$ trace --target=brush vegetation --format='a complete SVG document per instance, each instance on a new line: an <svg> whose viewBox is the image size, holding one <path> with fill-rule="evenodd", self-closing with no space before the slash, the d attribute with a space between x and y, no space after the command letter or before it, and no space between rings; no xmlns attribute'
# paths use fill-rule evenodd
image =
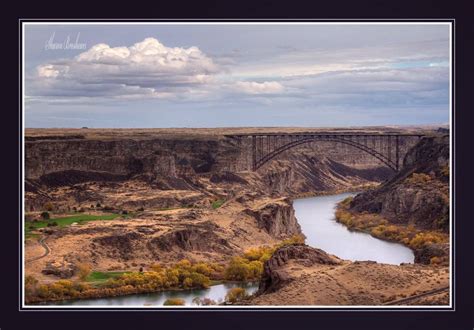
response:
<svg viewBox="0 0 474 330"><path fill-rule="evenodd" d="M350 197L340 203L336 211L336 220L345 225L352 230L362 231L368 233L377 238L390 241L401 243L409 247L414 250L419 249L432 244L447 243L449 238L447 234L441 231L429 230L421 230L412 225L403 226L391 224L380 215L366 212L358 213L352 212L348 209L352 198ZM417 176L415 180L425 180L428 178ZM440 263L436 258L432 263Z"/></svg>
<svg viewBox="0 0 474 330"><path fill-rule="evenodd" d="M92 271L89 265L85 264L76 265L78 281L60 280L53 283L41 284L33 277L27 276L25 283L26 289L26 303L57 300L95 298L109 296L117 296L130 294L154 292L165 290L194 289L208 288L212 284L224 281L244 281L259 280L263 272L263 265L271 256L275 250L282 246L299 243L304 243L304 238L301 234L282 241L280 244L270 247L266 246L249 249L240 256L233 257L226 266L214 263L194 262L184 259L172 265L153 264L146 271L132 272L125 271L119 272L106 272ZM235 290L229 299L233 301L243 297Z"/></svg>

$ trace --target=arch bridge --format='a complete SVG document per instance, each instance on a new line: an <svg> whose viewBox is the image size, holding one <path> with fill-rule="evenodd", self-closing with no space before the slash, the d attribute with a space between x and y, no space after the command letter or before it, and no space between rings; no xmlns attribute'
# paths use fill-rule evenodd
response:
<svg viewBox="0 0 474 330"><path fill-rule="evenodd" d="M274 158L285 151L306 143L321 141L328 141L347 145L363 151L371 155L397 173L400 169L401 162L409 149L416 144L423 135L419 134L383 133L310 133L271 133L243 134L225 135L229 138L236 139L240 145L250 146L251 156L251 168L255 171Z"/></svg>

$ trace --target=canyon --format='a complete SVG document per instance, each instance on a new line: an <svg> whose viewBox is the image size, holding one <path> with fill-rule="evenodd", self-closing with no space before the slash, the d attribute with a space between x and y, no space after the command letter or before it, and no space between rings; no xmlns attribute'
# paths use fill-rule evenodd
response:
<svg viewBox="0 0 474 330"><path fill-rule="evenodd" d="M447 183L445 174L449 150L448 142L432 128L371 127L347 129L248 128L208 129L27 129L25 133L25 227L42 220L42 213L48 212L56 218L77 214L91 215L116 214L116 218L103 221L84 221L65 226L50 226L32 229L25 242L25 272L45 284L61 279L78 279L76 265L87 262L96 271L138 271L152 267L155 263L170 264L183 259L222 264L252 248L277 245L282 241L303 233L294 212L292 200L304 196L331 194L348 191L367 191L353 198L350 208L354 212L378 213L397 225L414 225L422 229L449 231L449 208L446 204ZM445 243L420 253L416 264L396 266L369 262L355 263L304 245L280 248L266 264L259 291L248 304L286 304L309 305L380 304L448 284L449 274L445 265L431 265L425 261L433 256L432 250L449 250ZM341 143L318 141L300 145L282 153L256 171L250 168L248 149L225 135L252 133L291 133L300 131L366 133L377 134L387 132L415 133L429 136L407 151L401 171L397 174L368 153ZM330 291L342 293L353 279L359 278L362 293L357 296L357 289L334 300L332 294L315 300L313 295L292 300L287 298L310 287L309 292L321 292L336 275L345 274ZM428 186L402 186L412 173L427 173L433 177ZM442 292L439 299L421 299L419 303L446 304L446 294ZM396 283L410 283L397 294ZM419 287L428 278L433 279L430 285ZM383 287L387 290L377 295L373 293ZM322 276L329 271L335 276ZM387 280L389 275L397 279Z"/></svg>

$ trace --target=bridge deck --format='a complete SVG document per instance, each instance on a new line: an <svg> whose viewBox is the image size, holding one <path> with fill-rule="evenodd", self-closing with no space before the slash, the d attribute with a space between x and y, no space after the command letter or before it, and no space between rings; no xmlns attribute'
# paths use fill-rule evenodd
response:
<svg viewBox="0 0 474 330"><path fill-rule="evenodd" d="M370 137L391 136L418 137L426 136L426 134L401 133L339 133L341 132L335 133L325 133L303 132L299 132L297 133L254 133L232 134L226 134L223 136L230 137L250 137L254 136L258 137L273 136L329 136L366 136Z"/></svg>

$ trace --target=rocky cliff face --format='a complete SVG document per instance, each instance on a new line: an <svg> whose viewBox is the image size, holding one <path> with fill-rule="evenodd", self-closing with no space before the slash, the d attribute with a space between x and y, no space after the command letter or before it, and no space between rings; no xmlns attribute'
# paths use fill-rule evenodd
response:
<svg viewBox="0 0 474 330"><path fill-rule="evenodd" d="M220 135L188 136L165 136L153 137L145 134L132 138L112 138L83 137L72 135L67 139L54 136L45 137L37 136L27 138L25 148L25 173L27 181L27 191L31 191L34 185L55 186L71 185L91 181L120 181L141 177L172 189L184 189L181 179L204 175L214 175L213 180L219 181L223 173L243 173L250 169L250 159L248 151L242 143ZM257 179L266 186L267 192L274 193L297 194L318 191L336 191L355 185L384 181L393 173L384 167L373 157L357 149L328 142L314 142L291 150L280 155L258 171Z"/></svg>
<svg viewBox="0 0 474 330"><path fill-rule="evenodd" d="M360 168L362 162L355 166L349 166L323 155L319 155L301 154L297 153L288 157L290 159L275 160L263 169L261 176L261 180L267 188L268 193L276 193L291 196L301 194L319 192L335 192L369 184L377 184L390 177L394 172L390 169L385 167L373 165L367 165L366 168Z"/></svg>
<svg viewBox="0 0 474 330"><path fill-rule="evenodd" d="M448 232L449 226L449 139L447 135L443 137L425 137L405 156L403 170L379 188L356 195L350 205L351 210L358 212L378 213L390 221L397 224L412 224L420 228L429 229L441 229Z"/></svg>
<svg viewBox="0 0 474 330"><path fill-rule="evenodd" d="M62 141L50 140L31 141L26 143L26 178L31 179L37 179L52 173L70 170L105 173L114 175L129 176L144 173L149 173L154 175L175 177L180 174L192 174L208 172L217 167L216 162L217 155L220 151L221 146L216 139L170 139L153 139L131 140L126 139L114 140L93 140L83 139Z"/></svg>
<svg viewBox="0 0 474 330"><path fill-rule="evenodd" d="M373 190L362 193L354 197L350 204L349 208L352 212L361 213L365 212L378 214L391 223L404 226L412 225L419 230L441 232L446 238L449 231L450 204L449 199L449 136L439 136L437 137L425 137L406 154L402 171L381 186ZM435 260L439 262L447 263L449 259L449 242L440 243L427 240L414 247L415 263L429 264Z"/></svg>
<svg viewBox="0 0 474 330"><path fill-rule="evenodd" d="M256 219L258 228L264 229L271 236L279 238L290 237L297 234L301 234L301 229L294 214L292 203L288 198L277 200L275 200L268 203L262 203L254 207L245 209L245 213Z"/></svg>
<svg viewBox="0 0 474 330"><path fill-rule="evenodd" d="M300 245L291 245L282 247L275 251L270 259L264 264L264 271L259 286L258 294L269 293L276 291L290 282L293 279L283 270L285 265L292 261L305 267L309 267L316 264L327 265L336 265L342 262L338 259L331 256L322 250L310 247L301 243Z"/></svg>

